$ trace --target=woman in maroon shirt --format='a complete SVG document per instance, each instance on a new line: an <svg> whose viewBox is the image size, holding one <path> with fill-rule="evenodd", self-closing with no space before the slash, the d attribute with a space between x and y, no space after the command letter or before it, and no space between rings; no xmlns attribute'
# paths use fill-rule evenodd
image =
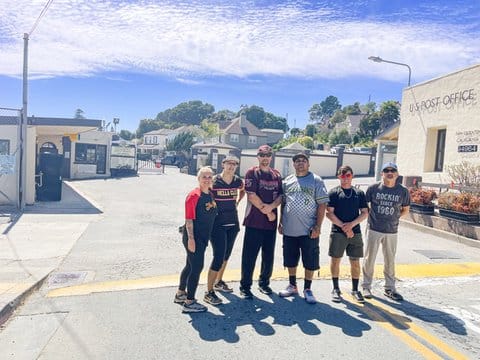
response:
<svg viewBox="0 0 480 360"><path fill-rule="evenodd" d="M174 302L183 304L182 312L202 312L208 310L205 306L197 302L195 298L195 293L198 285L200 274L204 265L204 256L207 245L210 238L213 225L217 212L217 207L213 196L210 190L212 185L213 172L211 168L207 167L202 167L198 172L197 177L199 182L199 186L191 191L187 196L185 203L185 229L183 232L183 243L187 253L186 264L180 275L180 283L174 299Z"/></svg>

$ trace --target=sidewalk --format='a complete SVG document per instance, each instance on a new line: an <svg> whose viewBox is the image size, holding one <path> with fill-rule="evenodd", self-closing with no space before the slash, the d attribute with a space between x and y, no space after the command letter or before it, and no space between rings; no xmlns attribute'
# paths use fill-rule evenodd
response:
<svg viewBox="0 0 480 360"><path fill-rule="evenodd" d="M58 267L91 222L95 220L101 213L99 209L72 189L68 183L64 183L62 190L62 200L58 202L40 202L32 206L27 206L23 214L11 208L0 208L1 217L0 230L0 325L4 323L19 304L33 291L39 287L52 271Z"/></svg>

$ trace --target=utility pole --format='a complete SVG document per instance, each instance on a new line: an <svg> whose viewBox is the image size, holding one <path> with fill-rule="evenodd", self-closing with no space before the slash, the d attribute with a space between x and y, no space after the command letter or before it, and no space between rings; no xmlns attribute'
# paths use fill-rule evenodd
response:
<svg viewBox="0 0 480 360"><path fill-rule="evenodd" d="M26 181L27 177L26 175L27 141L28 112L28 48L29 34L24 32L24 48L23 71L23 101L22 114L20 119L19 140L20 149L19 176L19 205L20 211L24 210L26 201L25 197Z"/></svg>

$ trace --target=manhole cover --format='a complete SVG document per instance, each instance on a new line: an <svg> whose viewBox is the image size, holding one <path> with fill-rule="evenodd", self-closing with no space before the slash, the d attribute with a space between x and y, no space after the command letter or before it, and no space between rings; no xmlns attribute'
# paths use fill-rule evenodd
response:
<svg viewBox="0 0 480 360"><path fill-rule="evenodd" d="M431 259L459 259L463 258L463 256L450 251L440 250L414 250L414 251Z"/></svg>
<svg viewBox="0 0 480 360"><path fill-rule="evenodd" d="M55 287L61 287L75 285L83 282L88 272L65 272L63 273L55 273L49 276L48 281L48 285L50 288Z"/></svg>

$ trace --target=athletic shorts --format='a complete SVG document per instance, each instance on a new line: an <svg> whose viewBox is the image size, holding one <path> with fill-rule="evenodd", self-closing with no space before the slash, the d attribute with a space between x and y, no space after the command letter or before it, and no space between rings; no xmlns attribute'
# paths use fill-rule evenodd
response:
<svg viewBox="0 0 480 360"><path fill-rule="evenodd" d="M361 233L355 233L353 238L348 238L344 233L338 232L332 232L330 236L329 249L329 257L342 258L346 249L346 255L353 259L362 258L363 256L363 242Z"/></svg>
<svg viewBox="0 0 480 360"><path fill-rule="evenodd" d="M316 271L320 268L319 263L319 238L311 238L307 234L306 236L292 237L283 235L283 247L284 267L297 267L298 265L301 253L303 265L306 270Z"/></svg>

